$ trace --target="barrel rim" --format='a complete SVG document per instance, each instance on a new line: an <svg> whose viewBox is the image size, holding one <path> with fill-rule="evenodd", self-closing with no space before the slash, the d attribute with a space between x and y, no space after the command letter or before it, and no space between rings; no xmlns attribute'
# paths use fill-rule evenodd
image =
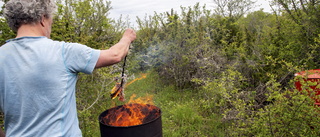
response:
<svg viewBox="0 0 320 137"><path fill-rule="evenodd" d="M159 116L154 119L142 124L130 126L114 126L106 124L102 121L103 117L102 114L103 114L108 111L115 108L121 107L125 105L127 105L129 104L125 104L123 105L121 105L113 107L102 112L99 116L99 123L106 126L110 127L119 128L129 128L143 126L153 122L159 119L160 117L161 119L161 116L162 112L160 108L154 105L148 104L145 105L150 105L156 107L159 111ZM131 104L140 104L138 103L128 103Z"/></svg>

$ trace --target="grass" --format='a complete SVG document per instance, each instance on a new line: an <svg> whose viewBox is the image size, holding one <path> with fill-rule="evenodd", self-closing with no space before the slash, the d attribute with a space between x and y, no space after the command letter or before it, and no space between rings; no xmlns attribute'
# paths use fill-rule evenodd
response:
<svg viewBox="0 0 320 137"><path fill-rule="evenodd" d="M136 98L149 96L153 96L153 100L155 105L161 109L162 113L162 120L163 136L168 137L200 137L223 136L222 125L220 121L221 117L211 112L208 112L208 102L201 97L200 92L191 90L179 91L175 90L175 87L171 85L163 85L159 80L158 76L153 73L149 73L146 78L141 79L136 81L127 87L126 87L125 91L127 102L134 93ZM88 137L95 136L100 136L100 132L98 120L98 115L107 109L116 106L124 104L116 99L112 100L109 97L107 93L105 96L100 99L98 103L88 110L84 111L79 111L79 116L80 124L83 135ZM137 73L136 78L141 77L141 75ZM94 98L93 96L92 101L87 102L93 102ZM108 91L102 91L105 92L110 92ZM83 96L84 98L88 96Z"/></svg>
<svg viewBox="0 0 320 137"><path fill-rule="evenodd" d="M163 85L159 80L157 75L153 73L149 73L147 78L137 81L131 85L126 88L127 94L137 94L137 96L153 95L155 105L161 108L162 114L163 132L163 136L170 137L179 137L183 136L188 137L188 136L193 137L221 136L223 136L221 128L220 117L214 114L207 114L207 112L202 112L208 110L201 107L205 106L200 104L205 102L200 96L198 91L187 90L185 91L177 91L174 86L170 85Z"/></svg>

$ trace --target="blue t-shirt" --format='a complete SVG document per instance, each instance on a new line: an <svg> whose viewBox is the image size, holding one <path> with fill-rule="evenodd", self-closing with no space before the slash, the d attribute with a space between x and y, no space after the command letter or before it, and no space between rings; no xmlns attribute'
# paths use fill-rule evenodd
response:
<svg viewBox="0 0 320 137"><path fill-rule="evenodd" d="M0 111L4 112L5 118L5 128L7 136L22 137L47 137L70 136L82 136L79 126L76 107L75 88L78 72L89 73L93 71L100 54L100 51L88 47L80 44L54 41L45 37L22 37L9 40L6 44L0 47Z"/></svg>

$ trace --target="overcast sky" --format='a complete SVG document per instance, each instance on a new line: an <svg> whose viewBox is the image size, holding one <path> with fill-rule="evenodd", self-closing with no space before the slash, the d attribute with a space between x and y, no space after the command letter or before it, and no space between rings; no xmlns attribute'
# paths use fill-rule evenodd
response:
<svg viewBox="0 0 320 137"><path fill-rule="evenodd" d="M135 22L137 16L141 18L145 17L145 15L153 15L155 10L158 13L162 13L168 11L169 11L173 8L176 12L180 10L180 6L186 7L190 6L194 6L197 2L199 2L201 7L205 4L206 4L206 9L212 9L214 6L212 0L129 0L109 0L111 1L111 5L113 9L110 12L110 17L116 19L118 19L121 14L124 18L125 17L129 16L130 20L130 22ZM256 6L255 9L258 10L262 8L266 9L263 11L269 12L270 10L269 4L268 0L257 0Z"/></svg>
<svg viewBox="0 0 320 137"><path fill-rule="evenodd" d="M186 7L190 6L194 6L197 2L199 2L201 7L205 4L206 4L207 9L212 9L214 6L212 0L109 0L111 1L111 5L113 9L110 12L110 18L117 19L122 15L125 19L128 15L130 22L135 22L137 16L141 18L145 17L145 15L153 15L155 11L158 13L162 13L168 11L169 11L173 8L176 12L180 10L180 6ZM258 10L262 8L264 8L266 12L267 12L271 11L269 6L269 2L267 2L271 0L255 0L257 1L255 9ZM4 2L0 1L0 5L4 4L2 3Z"/></svg>

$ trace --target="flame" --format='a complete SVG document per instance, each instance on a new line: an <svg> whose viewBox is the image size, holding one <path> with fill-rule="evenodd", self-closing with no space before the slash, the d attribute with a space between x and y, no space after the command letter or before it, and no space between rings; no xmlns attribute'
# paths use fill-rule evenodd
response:
<svg viewBox="0 0 320 137"><path fill-rule="evenodd" d="M126 84L125 87L126 87L138 80L139 80L143 79L147 77L147 74L145 73L143 73L142 72L141 77L135 79Z"/></svg>
<svg viewBox="0 0 320 137"><path fill-rule="evenodd" d="M122 127L138 125L148 122L160 116L160 109L154 106L153 100L153 96L151 95L147 95L146 97L142 97L135 99L133 99L137 96L135 94L131 96L129 101L128 104L112 108L108 110L108 114L104 117L104 120L105 124L113 126L122 126Z"/></svg>
<svg viewBox="0 0 320 137"><path fill-rule="evenodd" d="M148 94L144 97L142 97L136 98L136 94L133 94L130 98L129 102L127 104L109 109L107 114L103 119L104 123L108 125L115 126L119 126L123 127L130 126L139 125L150 121L160 116L160 109L154 106L153 97L153 95L148 95ZM143 79L147 77L147 73L143 73L142 75L141 73L141 77L135 79L126 84L125 87L129 86L130 85L136 81L139 80Z"/></svg>
<svg viewBox="0 0 320 137"><path fill-rule="evenodd" d="M124 88L123 87L120 82L117 82L116 84L112 89L110 93L111 97L111 99L116 99L114 98L119 97L120 102L121 101L125 101L124 95L123 91L124 89L125 88L136 81L139 80L146 78L147 74L145 73L143 73L142 72L141 77L135 79L126 84Z"/></svg>
<svg viewBox="0 0 320 137"><path fill-rule="evenodd" d="M142 104L146 105L147 104L154 105L153 99L153 95L149 95L148 93L145 97L139 97L141 98L134 99L136 96L136 94L133 94L130 98L129 102L127 103L130 104L137 103L138 104Z"/></svg>

